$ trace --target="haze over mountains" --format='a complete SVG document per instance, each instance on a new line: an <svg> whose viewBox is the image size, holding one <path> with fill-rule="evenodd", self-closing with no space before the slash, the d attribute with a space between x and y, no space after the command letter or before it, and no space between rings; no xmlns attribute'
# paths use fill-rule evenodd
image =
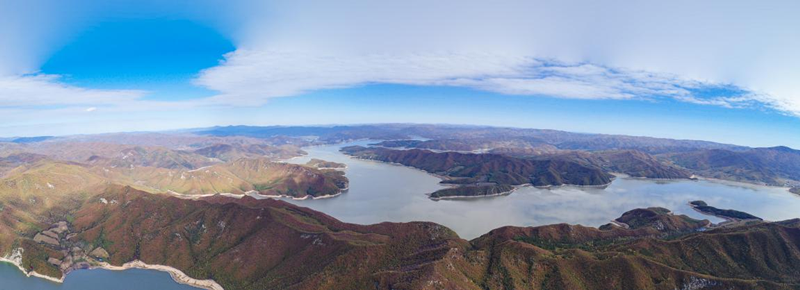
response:
<svg viewBox="0 0 800 290"><path fill-rule="evenodd" d="M280 189L281 194L302 198L309 192L313 195L335 194L337 188L346 188L346 182L330 173L316 172L312 175L332 180L316 182L326 188L304 189L299 185L274 185L275 180L287 181L286 176L270 174L270 178L252 175L260 169L249 164L261 164L264 170L287 172L301 168L289 165L273 166L270 162L303 155L302 146L329 144L358 139L377 140L372 148L350 148L344 151L355 156L408 165L457 180L447 180L452 184L489 183L513 185L531 184L536 186L581 185L599 186L610 182L613 173L643 178L680 179L703 177L770 185L794 187L800 185L800 151L785 147L755 148L701 141L573 133L550 130L441 125L418 125L386 124L380 125L309 127L259 127L237 126L186 130L174 132L89 135L46 138L28 138L26 142L0 142L0 175L10 178L42 165L78 168L85 174L150 191L195 194L231 193L240 194L260 188ZM33 187L46 187L45 183Z"/></svg>
<svg viewBox="0 0 800 290"><path fill-rule="evenodd" d="M479 153L491 153L531 159L551 159L568 160L638 177L661 178L688 178L692 175L780 186L789 186L798 184L799 161L800 151L785 147L757 148L695 140L680 140L646 137L574 133L552 130L440 125L413 125L392 124L382 125L311 127L258 127L236 126L195 130L196 134L215 136L240 136L270 138L280 136L316 136L315 142L327 143L358 139L393 140L377 143L381 146L392 148L408 148Z"/></svg>

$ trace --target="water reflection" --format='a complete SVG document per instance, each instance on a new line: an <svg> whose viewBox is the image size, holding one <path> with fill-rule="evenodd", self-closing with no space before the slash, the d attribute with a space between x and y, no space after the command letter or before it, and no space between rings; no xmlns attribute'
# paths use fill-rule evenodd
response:
<svg viewBox="0 0 800 290"><path fill-rule="evenodd" d="M789 193L784 189L729 182L676 180L672 181L657 181L627 178L618 178L606 189L566 187L543 189L529 187L523 188L509 195L490 198L432 201L425 194L444 187L438 184L439 179L420 170L372 161L354 159L340 153L338 148L351 145L365 145L374 142L362 141L347 144L306 148L310 155L289 161L293 163L306 163L311 157L348 164L347 176L350 180L350 191L335 198L315 200L289 201L296 204L324 212L346 222L368 224L383 222L432 221L449 227L465 238L471 239L487 232L492 229L506 225L529 226L559 223L580 224L590 226L599 226L633 208L659 206L697 218L705 218L717 222L722 220L702 215L691 209L687 203L693 200L704 200L716 207L742 210L769 220L781 220L799 217L800 197Z"/></svg>

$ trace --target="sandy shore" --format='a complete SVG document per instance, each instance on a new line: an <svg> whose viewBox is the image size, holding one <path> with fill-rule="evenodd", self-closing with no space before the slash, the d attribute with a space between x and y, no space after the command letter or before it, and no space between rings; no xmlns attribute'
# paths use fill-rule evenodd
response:
<svg viewBox="0 0 800 290"><path fill-rule="evenodd" d="M190 277L183 272L175 268L163 265L150 265L138 260L126 263L121 266L114 266L103 262L100 266L93 267L93 269L103 269L117 271L132 269L142 269L162 271L169 273L173 280L178 283L209 290L223 290L223 287L211 279L203 280L195 279Z"/></svg>
<svg viewBox="0 0 800 290"><path fill-rule="evenodd" d="M247 193L243 194L222 193L204 194L183 194L170 190L165 193L167 194L181 199L193 200L197 200L209 197L218 196L216 195L227 197L235 198L239 199L247 195Z"/></svg>
<svg viewBox="0 0 800 290"><path fill-rule="evenodd" d="M249 196L258 199L274 198L279 199L283 199L281 198L296 200L319 199L323 199L336 197L348 191L350 187L347 187L340 190L338 193L330 195L326 195L315 197L308 195L304 197L300 198L294 197L287 195L263 195L258 193L258 191L249 191L242 194L224 193L202 194L182 194L177 192L171 191L167 191L166 194L182 199L193 200L199 200L205 198L216 196L220 196L240 199L245 196Z"/></svg>
<svg viewBox="0 0 800 290"><path fill-rule="evenodd" d="M253 192L249 192L246 194L257 199L274 198L278 198L278 199L282 198L296 200L307 200L309 199L314 200L330 198L336 197L344 193L349 190L349 186L348 188L341 189L338 193L330 195L325 195L316 197L309 195L304 196L306 197L299 198L286 195L263 195L258 193L254 191Z"/></svg>

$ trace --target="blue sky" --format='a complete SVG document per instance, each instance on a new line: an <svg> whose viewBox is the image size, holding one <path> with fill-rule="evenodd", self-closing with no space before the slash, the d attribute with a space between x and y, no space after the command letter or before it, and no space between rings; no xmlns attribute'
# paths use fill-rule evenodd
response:
<svg viewBox="0 0 800 290"><path fill-rule="evenodd" d="M798 8L793 2L773 3L769 6L733 1L711 1L702 5L683 0L670 4L627 5L614 0L589 12L574 7L593 3L556 4L543 1L522 1L490 6L477 2L457 7L420 1L378 4L367 1L317 2L312 7L288 1L233 1L224 6L214 1L185 2L115 1L100 7L92 1L78 1L65 12L57 1L42 0L0 8L0 36L11 41L0 45L0 136L57 135L146 130L162 130L220 125L292 125L393 122L475 124L706 140L755 146L786 145L800 149L800 102L795 87L797 56L791 49L800 47L800 36L786 25L800 24L786 9ZM687 13L691 8L708 14Z"/></svg>
<svg viewBox="0 0 800 290"><path fill-rule="evenodd" d="M191 80L197 76L200 70L216 66L224 54L231 52L235 49L231 41L210 27L186 20L162 19L124 19L101 22L86 28L65 45L53 53L41 66L41 73L63 75L62 81L75 86L109 89L137 89L150 91L144 98L156 100L176 100L211 96L214 92L191 84Z"/></svg>

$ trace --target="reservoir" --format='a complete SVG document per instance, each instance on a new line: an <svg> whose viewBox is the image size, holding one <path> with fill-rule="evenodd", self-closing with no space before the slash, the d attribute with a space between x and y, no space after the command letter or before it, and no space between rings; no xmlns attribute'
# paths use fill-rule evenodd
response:
<svg viewBox="0 0 800 290"><path fill-rule="evenodd" d="M618 217L626 211L637 208L658 206L699 219L722 220L700 214L689 207L688 202L695 200L704 200L711 206L741 210L771 221L776 221L800 217L800 196L789 193L785 188L770 187L731 182L704 180L652 180L618 177L606 189L594 188L562 187L547 189L524 187L506 196L468 199L432 201L425 194L444 188L437 177L413 168L374 161L351 158L339 152L340 147L355 145L367 145L375 141L359 141L343 144L304 148L309 155L287 161L302 164L313 158L347 164L346 175L350 181L350 189L337 197L313 200L283 200L320 211L346 222L361 224L371 224L385 222L432 221L446 226L457 232L462 238L473 239L493 229L504 226L532 226L563 223L600 226ZM112 271L99 269L74 271L60 284L34 277L27 277L13 265L0 262L0 290L129 290L142 289L191 290L196 288L174 282L168 273L152 270L132 269L121 271Z"/></svg>
<svg viewBox="0 0 800 290"><path fill-rule="evenodd" d="M288 160L292 163L306 163L311 157L347 164L346 175L350 181L350 188L346 193L333 198L310 200L284 200L320 211L346 222L362 224L372 224L387 221L395 222L428 221L439 223L453 229L463 238L472 239L496 228L508 225L519 226L533 226L560 223L579 224L587 226L600 226L634 208L651 207L664 207L676 213L717 222L722 220L697 213L687 205L692 200L704 200L710 205L720 208L741 210L771 221L776 221L800 217L800 196L789 193L785 188L760 186L741 183L705 180L650 180L622 177L618 177L606 189L594 188L562 187L547 189L525 187L505 196L456 200L433 201L425 195L442 188L439 178L413 168L374 161L354 159L339 152L340 147L355 145L368 145L376 141L360 141L343 144L304 148L310 155Z"/></svg>

